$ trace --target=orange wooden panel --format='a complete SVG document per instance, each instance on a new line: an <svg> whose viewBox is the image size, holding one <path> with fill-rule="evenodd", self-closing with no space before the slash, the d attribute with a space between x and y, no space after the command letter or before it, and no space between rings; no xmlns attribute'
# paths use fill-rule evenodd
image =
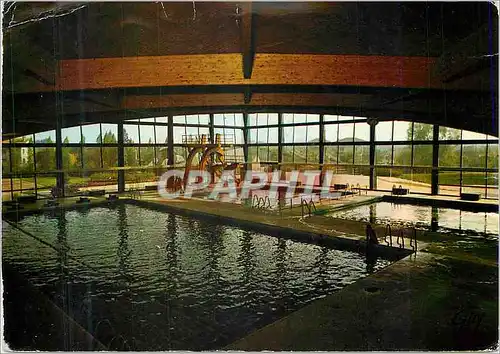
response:
<svg viewBox="0 0 500 354"><path fill-rule="evenodd" d="M418 88L441 87L439 82L431 78L431 67L436 59L424 57L366 56L354 55L267 54L256 54L251 79L244 79L242 71L242 58L240 54L213 54L211 55L183 55L65 60L60 61L60 75L57 81L57 87L63 90L94 89L129 87L179 86L200 85L235 85L242 84L265 85L345 85L357 86Z"/></svg>

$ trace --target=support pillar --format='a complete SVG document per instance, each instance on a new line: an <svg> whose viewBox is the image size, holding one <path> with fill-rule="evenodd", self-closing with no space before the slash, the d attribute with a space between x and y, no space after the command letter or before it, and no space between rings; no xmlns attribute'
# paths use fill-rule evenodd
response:
<svg viewBox="0 0 500 354"><path fill-rule="evenodd" d="M369 176L369 190L376 190L377 188L376 174L375 165L375 130L378 123L378 119L369 118L367 122L370 127L370 136L369 159L369 163L370 167Z"/></svg>
<svg viewBox="0 0 500 354"><path fill-rule="evenodd" d="M243 132L244 144L243 148L244 156L245 166L246 168L246 164L250 163L249 159L248 158L248 140L249 142L248 135L248 114L249 113L245 112L243 114L243 121L244 125Z"/></svg>
<svg viewBox="0 0 500 354"><path fill-rule="evenodd" d="M435 124L433 126L433 143L432 160L431 183L431 194L436 196L439 192L438 173L439 151L439 125Z"/></svg>
<svg viewBox="0 0 500 354"><path fill-rule="evenodd" d="M283 134L282 121L283 121L282 117L282 113L278 113L278 164L281 164L282 162L282 152Z"/></svg>
<svg viewBox="0 0 500 354"><path fill-rule="evenodd" d="M167 130L168 128L167 135L167 164L169 167L169 170L172 165L174 165L174 155L173 134L173 119L172 115L168 115L168 123Z"/></svg>
<svg viewBox="0 0 500 354"><path fill-rule="evenodd" d="M123 123L118 123L117 139L118 147L117 158L118 156L118 167L120 168L118 171L118 192L122 194L125 190L125 172L123 169L125 163L124 158L124 132Z"/></svg>
<svg viewBox="0 0 500 354"><path fill-rule="evenodd" d="M324 175L324 171L323 167L324 161L324 115L320 113L320 123L319 144L319 154L318 158L319 164L319 169L321 170L320 177L320 182L319 180L320 185L323 185Z"/></svg>
<svg viewBox="0 0 500 354"><path fill-rule="evenodd" d="M58 96L58 112L56 120L56 154L55 158L57 174L56 172L56 187L61 192L60 196L65 196L64 188L65 184L64 179L63 165L62 142L62 106L61 108L62 100ZM59 93L57 95L59 96Z"/></svg>

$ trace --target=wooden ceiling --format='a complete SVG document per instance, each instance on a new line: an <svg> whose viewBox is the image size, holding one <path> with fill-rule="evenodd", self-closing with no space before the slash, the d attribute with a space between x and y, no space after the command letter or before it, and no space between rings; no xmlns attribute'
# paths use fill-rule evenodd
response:
<svg viewBox="0 0 500 354"><path fill-rule="evenodd" d="M3 133L22 134L54 128L58 114L64 126L100 121L114 122L126 119L181 112L246 111L313 111L431 122L497 135L497 12L492 4L485 2L372 2L289 2L190 2L5 3L3 11Z"/></svg>

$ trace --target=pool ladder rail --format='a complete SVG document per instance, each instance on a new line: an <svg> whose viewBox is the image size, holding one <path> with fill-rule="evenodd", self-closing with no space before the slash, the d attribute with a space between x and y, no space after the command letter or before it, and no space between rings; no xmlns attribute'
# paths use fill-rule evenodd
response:
<svg viewBox="0 0 500 354"><path fill-rule="evenodd" d="M387 224L385 230L385 234L384 241L388 246L392 247L393 245L393 239L392 228L390 224ZM404 229L401 229L397 232L396 243L399 247L400 248L405 248ZM415 253L417 250L417 244L416 229L412 227L412 234L410 240L410 246Z"/></svg>
<svg viewBox="0 0 500 354"><path fill-rule="evenodd" d="M314 212L317 210L315 204L313 200L308 201L305 199L301 199L301 213L303 219L304 217L306 208L308 216L311 216L313 212Z"/></svg>

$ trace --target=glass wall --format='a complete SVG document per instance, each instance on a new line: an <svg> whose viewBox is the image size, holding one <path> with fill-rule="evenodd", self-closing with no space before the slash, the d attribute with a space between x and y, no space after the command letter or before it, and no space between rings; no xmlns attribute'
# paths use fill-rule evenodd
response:
<svg viewBox="0 0 500 354"><path fill-rule="evenodd" d="M279 167L286 170L325 169L334 171L333 183L368 186L370 171L370 128L366 118L348 116L288 113L249 113L245 122L243 113L223 113L219 114L181 115L166 117L128 120L123 122L123 151L126 188L134 188L156 183L160 175L169 168L185 166L190 148L204 141L213 143L222 142L227 164L249 162L254 169L269 171ZM390 191L394 185L409 188L411 193L431 194L431 179L433 168L438 172L438 194L457 196L464 192L480 193L483 198L498 198L498 138L477 133L438 126L438 141L434 142L434 125L395 120L379 122L375 127L374 162L375 187L379 190ZM91 189L117 190L118 170L118 124L99 123L61 129L62 140L61 153L67 195ZM4 200L23 194L34 194L40 197L48 196L52 188L56 186L56 132L52 130L3 141L2 156L2 187ZM190 162L194 167L200 163L201 153ZM437 149L438 163L433 167L433 149ZM169 146L174 148L169 154Z"/></svg>

